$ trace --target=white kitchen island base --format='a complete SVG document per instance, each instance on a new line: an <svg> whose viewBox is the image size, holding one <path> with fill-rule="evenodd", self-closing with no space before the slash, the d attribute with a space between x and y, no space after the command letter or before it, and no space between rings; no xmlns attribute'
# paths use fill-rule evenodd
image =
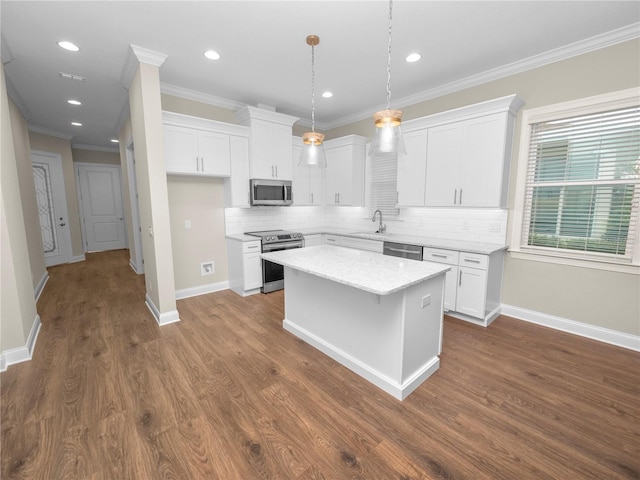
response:
<svg viewBox="0 0 640 480"><path fill-rule="evenodd" d="M387 295L376 294L285 266L285 313L284 328L399 400L403 400L439 368L439 357L442 341L444 275L437 275Z"/></svg>

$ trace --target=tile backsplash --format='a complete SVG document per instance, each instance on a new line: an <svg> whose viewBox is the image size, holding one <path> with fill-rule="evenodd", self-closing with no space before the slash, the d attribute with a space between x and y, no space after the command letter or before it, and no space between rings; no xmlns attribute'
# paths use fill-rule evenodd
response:
<svg viewBox="0 0 640 480"><path fill-rule="evenodd" d="M500 209L424 208L402 208L397 218L383 218L383 223L387 224L387 232L400 234L504 244L506 243L506 234L508 211ZM375 223L371 221L371 215L369 207L293 207L253 207L249 209L235 208L225 208L226 233L231 234L279 228L284 229L332 228L350 231L375 231L377 227L377 218Z"/></svg>

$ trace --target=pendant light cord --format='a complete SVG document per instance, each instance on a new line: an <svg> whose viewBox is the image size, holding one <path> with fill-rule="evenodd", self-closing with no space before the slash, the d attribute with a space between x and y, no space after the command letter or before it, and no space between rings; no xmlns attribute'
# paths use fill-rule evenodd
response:
<svg viewBox="0 0 640 480"><path fill-rule="evenodd" d="M312 110L312 132L316 131L315 130L315 71L314 67L315 59L315 45L311 45L312 52L311 59L311 76L312 96L311 100Z"/></svg>
<svg viewBox="0 0 640 480"><path fill-rule="evenodd" d="M388 52L387 75L387 109L390 109L391 85L391 45L392 37L391 33L392 25L392 0L390 0L389 3L388 29Z"/></svg>

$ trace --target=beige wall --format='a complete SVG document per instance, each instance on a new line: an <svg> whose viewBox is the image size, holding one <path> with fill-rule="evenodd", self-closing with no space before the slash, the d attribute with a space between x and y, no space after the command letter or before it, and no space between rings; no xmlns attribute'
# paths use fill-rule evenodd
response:
<svg viewBox="0 0 640 480"><path fill-rule="evenodd" d="M118 152L110 152L79 149L72 148L73 162L92 163L109 164L120 165L120 156Z"/></svg>
<svg viewBox="0 0 640 480"><path fill-rule="evenodd" d="M4 353L8 350L24 347L33 326L37 319L37 314L31 272L19 183L16 152L14 146L10 110L5 81L4 68L0 65L0 267L0 281L2 286L0 290L0 352Z"/></svg>
<svg viewBox="0 0 640 480"><path fill-rule="evenodd" d="M516 259L507 254L504 273L502 302L505 304L634 335L640 335L640 276ZM404 119L411 119L515 93L525 101L524 109L542 106L628 88L640 86L640 38L558 62L404 108ZM511 166L509 208L511 216L514 203L516 175L522 113L517 118ZM368 119L327 132L329 139L352 133L371 136L373 132L373 122Z"/></svg>
<svg viewBox="0 0 640 480"><path fill-rule="evenodd" d="M29 134L26 121L22 114L13 102L9 100L14 145L24 219L27 245L30 261L32 282L34 289L41 281L46 273L46 267L43 243L34 182L30 153Z"/></svg>
<svg viewBox="0 0 640 480"><path fill-rule="evenodd" d="M224 217L224 187L222 179L175 176L168 176L168 184L175 281L177 290L185 289L228 281L228 275ZM215 261L215 271L213 275L201 276L200 264L208 261ZM185 229L185 220L191 221L191 229Z"/></svg>
<svg viewBox="0 0 640 480"><path fill-rule="evenodd" d="M68 214L68 222L71 240L71 244L72 261L83 258L84 252L82 237L78 201L72 152L69 140L33 132L29 132L29 140L32 151L37 150L54 153L61 155Z"/></svg>
<svg viewBox="0 0 640 480"><path fill-rule="evenodd" d="M166 170L165 165L159 75L158 67L144 63L140 63L129 88L129 98L132 130L136 160L136 167L142 235L142 241L145 263L145 275L147 294L161 314L176 312L175 295L175 284L173 266Z"/></svg>

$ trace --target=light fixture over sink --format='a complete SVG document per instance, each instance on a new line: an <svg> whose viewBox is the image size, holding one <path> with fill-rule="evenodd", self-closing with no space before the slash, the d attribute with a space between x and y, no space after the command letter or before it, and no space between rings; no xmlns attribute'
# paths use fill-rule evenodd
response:
<svg viewBox="0 0 640 480"><path fill-rule="evenodd" d="M373 115L375 123L376 130L371 151L371 156L382 154L392 154L405 155L406 151L400 125L402 120L402 110L393 110L390 108L391 86L391 42L392 38L391 34L392 20L392 0L390 0L389 5L388 28L388 40L387 87L387 100L386 109L378 111Z"/></svg>
<svg viewBox="0 0 640 480"><path fill-rule="evenodd" d="M315 35L310 35L306 37L306 43L311 46L312 55L311 58L311 107L312 127L311 132L307 132L303 134L303 145L299 162L299 165L303 164L313 166L326 167L326 159L323 145L324 135L315 131L315 72L314 68L315 60L315 46L319 44L320 38Z"/></svg>

